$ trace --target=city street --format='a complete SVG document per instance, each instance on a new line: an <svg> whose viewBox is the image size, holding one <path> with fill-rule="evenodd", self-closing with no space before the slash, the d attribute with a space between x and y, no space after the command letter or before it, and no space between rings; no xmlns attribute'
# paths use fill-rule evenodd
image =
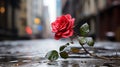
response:
<svg viewBox="0 0 120 67"><path fill-rule="evenodd" d="M21 41L3 41L3 42L0 42L0 59L2 60L0 62L1 67L11 67L12 66L12 67L18 67L19 66L22 67L23 66L23 67L51 67L52 66L47 64L48 61L49 61L44 58L45 57L45 55L48 51L55 49L54 50L57 50L58 52L59 46L66 44L67 42L70 42L67 40L42 39L42 40L21 40ZM80 58L75 58L73 57L66 60L64 60L60 58L59 60L57 60L58 62L54 63L59 65L57 65L57 67L66 67L66 66L64 66L64 65L68 65L68 67L71 67L72 66L72 67L79 67L79 65L83 65L83 67L85 67L84 65L90 65L91 64L91 66L90 67L95 67L95 65L94 64L98 63L100 65L101 64L102 65L103 63L102 62L103 62L103 60L100 60L100 59L87 58L87 59L86 58L82 58L80 59ZM102 55L108 55L108 56L111 56L111 55L116 55L116 52L114 50L117 50L118 52L117 52L117 55L119 55L120 56L120 43L117 43L117 42L96 42L94 47L97 49L99 47L99 48L105 48L110 50L107 51L106 52L104 51L104 53L98 53ZM71 44L71 47L79 47L79 44L77 43L77 41L74 42L74 44ZM73 62L72 62L74 60L77 63L75 64L76 66L74 66L74 63L73 66L71 65ZM84 56L79 54L79 56L82 56L83 57ZM56 65L55 66L53 65L53 67L56 67ZM83 63L83 64L79 64L79 63ZM76 55L74 54L75 56L77 56L77 54ZM110 62L113 63L113 61ZM93 62L91 63L91 61ZM65 64L63 64L65 62ZM6 66L6 64L8 65ZM61 66L63 64L63 66ZM104 61L107 62L107 61ZM82 62L85 62L85 63ZM115 49L113 50L113 49ZM69 65L69 64L71 64ZM86 46L87 47L87 46ZM111 50L112 50L112 51ZM102 52L102 51L101 51ZM97 54L97 53L96 53ZM99 60L99 61L98 60ZM79 63L78 63L79 62ZM87 63L86 62L87 62ZM86 63L86 64L85 64ZM87 67L87 66L86 67Z"/></svg>
<svg viewBox="0 0 120 67"><path fill-rule="evenodd" d="M44 57L47 52L51 50L57 50L58 51L60 46L64 45L69 42L71 41L67 40L61 40L47 39L43 39L39 40L25 40L11 41L4 41L0 42L0 49L1 51L0 52L3 53L8 53L6 54L10 53L10 54L14 53L18 54L16 53L20 54L18 53L27 54L32 56L36 55L35 56L39 55L39 57ZM101 48L112 49L116 49L117 50L118 49L119 51L120 47L120 43L118 42L109 42L105 41L107 42L96 42L94 46L94 47L98 48L96 47ZM69 45L72 47L81 47L77 41L74 41L74 44ZM89 47L87 45L84 46Z"/></svg>
<svg viewBox="0 0 120 67"><path fill-rule="evenodd" d="M120 0L49 0L0 0L0 67L120 67ZM73 40L74 42L70 41Z"/></svg>
<svg viewBox="0 0 120 67"><path fill-rule="evenodd" d="M1 49L0 49L2 53L2 50L4 54L6 52L7 54L7 52L12 54L13 53L22 53L20 52L27 54L25 53L29 54L32 54L32 56L37 55L41 55L39 56L44 57L44 54L49 51L55 49L53 50L58 50L59 46L62 45L66 44L68 42L66 41L62 41L51 39L45 39L41 40L28 40L14 41L5 41L0 43L1 45Z"/></svg>

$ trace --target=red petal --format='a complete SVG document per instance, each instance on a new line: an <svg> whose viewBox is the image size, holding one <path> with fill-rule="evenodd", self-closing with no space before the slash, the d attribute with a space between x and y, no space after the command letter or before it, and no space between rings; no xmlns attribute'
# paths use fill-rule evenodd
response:
<svg viewBox="0 0 120 67"><path fill-rule="evenodd" d="M72 18L70 14L68 14L64 16L68 19L71 19Z"/></svg>
<svg viewBox="0 0 120 67"><path fill-rule="evenodd" d="M66 32L62 34L62 37L66 38L73 35L73 30L70 30L66 31Z"/></svg>
<svg viewBox="0 0 120 67"><path fill-rule="evenodd" d="M57 40L59 40L61 37L61 33L56 33L54 38Z"/></svg>
<svg viewBox="0 0 120 67"><path fill-rule="evenodd" d="M57 32L56 24L55 23L51 23L52 28L52 32Z"/></svg>
<svg viewBox="0 0 120 67"><path fill-rule="evenodd" d="M70 20L68 25L67 29L70 29L74 27L74 21L75 19L74 18Z"/></svg>

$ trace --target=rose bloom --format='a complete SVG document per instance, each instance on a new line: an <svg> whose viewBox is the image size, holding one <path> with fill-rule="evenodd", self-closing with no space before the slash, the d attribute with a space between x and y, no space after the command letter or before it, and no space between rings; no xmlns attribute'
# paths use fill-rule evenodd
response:
<svg viewBox="0 0 120 67"><path fill-rule="evenodd" d="M55 39L57 40L61 38L67 38L71 36L72 36L74 31L73 32L74 22L75 19L70 16L72 15L68 14L65 14L67 15L63 15L59 17L51 24L52 28L52 32L56 33L55 34Z"/></svg>

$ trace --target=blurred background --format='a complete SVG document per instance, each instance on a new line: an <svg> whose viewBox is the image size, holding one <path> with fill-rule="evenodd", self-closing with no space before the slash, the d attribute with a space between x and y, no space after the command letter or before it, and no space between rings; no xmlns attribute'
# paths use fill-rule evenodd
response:
<svg viewBox="0 0 120 67"><path fill-rule="evenodd" d="M72 17L76 18L75 24L79 25L78 26L86 22L88 22L88 23L90 26L91 32L90 30L89 36L91 36L95 38L97 40L103 41L108 39L112 41L120 41L120 4L120 0L49 0L51 1L45 0L0 0L0 39L1 41L6 40L21 40L40 39L53 38L53 33L51 33L50 25L56 18L57 17L63 14L68 14L68 13L72 15Z"/></svg>
<svg viewBox="0 0 120 67"><path fill-rule="evenodd" d="M67 39L61 40L54 40L54 33L51 32L51 22L55 21L56 18L64 14L70 14L76 19L75 21L75 25L77 25L75 29L76 32L79 32L79 26L86 22L90 25L90 33L87 35L93 37L95 40L95 48L93 52L94 52L100 55L103 55L111 57L112 56L120 56L120 8L120 0L0 0L0 65L3 65L1 67L5 67L6 64L1 64L1 62L6 62L10 61L11 62L14 60L20 60L18 59L28 58L28 60L30 56L35 56L44 57L46 52L50 51L48 50L57 49L58 51L59 46L66 44L68 41ZM75 56L82 57L88 57L88 55L80 56L82 54L74 54L73 59ZM75 45L71 45L73 46L78 45L80 48L80 46L77 41L75 41Z"/></svg>

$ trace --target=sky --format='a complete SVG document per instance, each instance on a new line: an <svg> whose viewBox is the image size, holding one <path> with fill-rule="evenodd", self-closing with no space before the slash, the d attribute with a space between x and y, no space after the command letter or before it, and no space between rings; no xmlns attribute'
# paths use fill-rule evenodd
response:
<svg viewBox="0 0 120 67"><path fill-rule="evenodd" d="M56 0L43 0L45 6L49 6L48 7L49 12L48 10L50 18L50 22L51 22L55 21L56 17Z"/></svg>

